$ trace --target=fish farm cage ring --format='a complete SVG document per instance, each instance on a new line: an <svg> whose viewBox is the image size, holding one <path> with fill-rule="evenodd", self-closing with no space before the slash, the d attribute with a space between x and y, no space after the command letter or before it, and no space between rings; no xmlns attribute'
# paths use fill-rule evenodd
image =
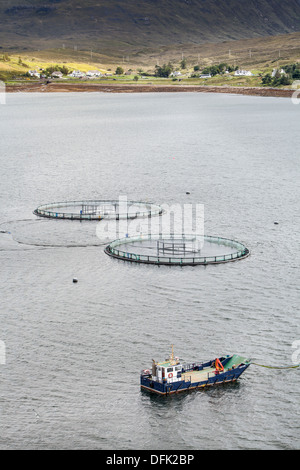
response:
<svg viewBox="0 0 300 470"><path fill-rule="evenodd" d="M218 264L243 259L250 255L249 251L242 243L229 239L206 235L200 236L194 235L161 234L157 235L145 235L133 237L128 237L116 240L107 245L104 250L107 255L121 260L138 263L161 265L193 266L200 265Z"/></svg>
<svg viewBox="0 0 300 470"><path fill-rule="evenodd" d="M52 203L41 205L32 212L37 216L55 219L84 220L92 220L113 219L117 220L122 219L131 219L149 217L160 215L164 212L161 207L155 204L147 202L143 202L116 200L85 200L81 201L72 201Z"/></svg>

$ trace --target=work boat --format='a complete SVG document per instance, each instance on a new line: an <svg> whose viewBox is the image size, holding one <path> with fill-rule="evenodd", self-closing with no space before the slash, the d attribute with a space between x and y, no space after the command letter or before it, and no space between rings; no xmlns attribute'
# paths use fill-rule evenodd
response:
<svg viewBox="0 0 300 470"><path fill-rule="evenodd" d="M250 360L236 354L219 357L204 363L181 364L178 357L174 357L173 346L172 347L172 352L169 358L162 362L156 362L152 359L152 370L148 369L142 370L140 378L141 388L163 395L167 395L199 388L236 381L240 376L250 365Z"/></svg>

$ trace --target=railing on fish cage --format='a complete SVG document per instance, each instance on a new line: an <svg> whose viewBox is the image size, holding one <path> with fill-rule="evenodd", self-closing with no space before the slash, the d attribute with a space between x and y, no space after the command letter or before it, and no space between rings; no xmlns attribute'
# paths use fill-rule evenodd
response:
<svg viewBox="0 0 300 470"><path fill-rule="evenodd" d="M152 217L162 214L162 208L154 203L146 202L126 201L125 205L122 201L116 200L84 200L80 201L71 201L51 203L38 206L33 212L36 216L50 218L54 219L85 220L89 221L94 220L98 221L104 219L113 219L117 220L122 219L130 219Z"/></svg>
<svg viewBox="0 0 300 470"><path fill-rule="evenodd" d="M120 250L119 247L130 243L147 241L152 240L160 240L173 238L175 240L182 240L183 242L193 239L193 235L183 235L148 235L133 237L129 237L116 240L107 245L105 249L105 253L113 257L126 261L149 264L164 265L177 265L181 266L188 265L203 265L224 263L241 259L248 257L250 255L250 251L242 243L221 237L204 235L200 237L205 242L229 247L236 251L229 254L210 256L190 256L189 251L187 256L177 257L145 254L129 251Z"/></svg>

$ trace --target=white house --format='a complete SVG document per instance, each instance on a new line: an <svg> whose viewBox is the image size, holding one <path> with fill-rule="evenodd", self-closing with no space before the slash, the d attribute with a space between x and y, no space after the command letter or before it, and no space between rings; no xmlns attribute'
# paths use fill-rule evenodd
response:
<svg viewBox="0 0 300 470"><path fill-rule="evenodd" d="M39 73L35 70L30 70L27 72L31 75L30 76L38 78L40 78L40 73Z"/></svg>
<svg viewBox="0 0 300 470"><path fill-rule="evenodd" d="M211 78L212 77L211 74L203 74L199 76L201 77L199 78Z"/></svg>
<svg viewBox="0 0 300 470"><path fill-rule="evenodd" d="M271 73L272 77L275 77L276 73L279 72L281 76L282 75L286 75L286 72L282 69L273 69L272 74Z"/></svg>
<svg viewBox="0 0 300 470"><path fill-rule="evenodd" d="M235 76L253 76L252 72L251 71L243 70L236 70L235 72Z"/></svg>
<svg viewBox="0 0 300 470"><path fill-rule="evenodd" d="M84 73L78 70L74 70L69 76L69 77L80 78L84 77L85 75Z"/></svg>
<svg viewBox="0 0 300 470"><path fill-rule="evenodd" d="M55 71L50 75L54 78L61 78L63 77L63 73L59 71Z"/></svg>
<svg viewBox="0 0 300 470"><path fill-rule="evenodd" d="M87 77L92 78L98 77L102 76L101 72L96 70L92 71L88 71L86 74Z"/></svg>
<svg viewBox="0 0 300 470"><path fill-rule="evenodd" d="M171 77L177 77L182 75L181 72L177 71L175 71L171 73L170 76Z"/></svg>

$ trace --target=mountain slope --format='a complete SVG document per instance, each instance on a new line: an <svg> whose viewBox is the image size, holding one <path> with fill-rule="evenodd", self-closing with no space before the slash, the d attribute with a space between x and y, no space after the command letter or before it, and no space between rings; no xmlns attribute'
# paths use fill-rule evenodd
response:
<svg viewBox="0 0 300 470"><path fill-rule="evenodd" d="M104 48L144 47L173 44L215 42L289 33L300 30L300 0L227 0L74 0L1 0L0 11L0 47L5 48L30 48L61 47L62 42L69 46L77 43L80 47L99 49Z"/></svg>

